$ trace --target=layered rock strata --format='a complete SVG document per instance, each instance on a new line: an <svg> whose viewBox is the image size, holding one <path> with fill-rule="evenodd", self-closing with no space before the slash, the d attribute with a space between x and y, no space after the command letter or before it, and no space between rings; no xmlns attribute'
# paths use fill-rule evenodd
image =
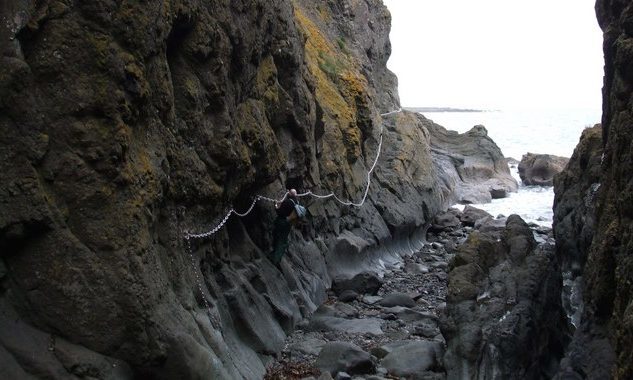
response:
<svg viewBox="0 0 633 380"><path fill-rule="evenodd" d="M429 120L424 118L424 124L431 134L431 143L434 164L437 168L443 183L443 194L450 204L458 203L467 204L473 203L477 204L490 202L494 198L505 197L508 192L516 192L518 187L517 182L512 176L502 152L488 135L485 127L480 125L474 127L468 132L461 134L454 131L449 131Z"/></svg>
<svg viewBox="0 0 633 380"><path fill-rule="evenodd" d="M442 183L433 162L428 126L422 117L406 112L380 117L381 113L398 109L396 78L385 67L389 54L389 14L379 0L318 2L300 0L113 2L98 0L89 2L5 1L0 6L0 321L0 377L95 378L262 378L267 359L281 349L286 333L323 301L332 276L351 276L378 261L378 255L412 252L430 219L453 200L452 184ZM247 217L231 219L211 238L183 241L185 233L211 230L232 206L241 211L249 208L254 194L281 195L286 187L335 193L341 198L361 200L382 132L383 147L364 208L345 207L332 201L306 200L312 217L307 227L293 231L290 250L279 271L265 257L271 246L272 204L258 202Z"/></svg>

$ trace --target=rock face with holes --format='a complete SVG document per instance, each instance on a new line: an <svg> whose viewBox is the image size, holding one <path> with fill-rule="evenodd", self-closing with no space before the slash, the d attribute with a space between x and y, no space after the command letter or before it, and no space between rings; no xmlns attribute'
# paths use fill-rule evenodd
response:
<svg viewBox="0 0 633 380"><path fill-rule="evenodd" d="M428 126L421 116L405 112L383 117L379 114L399 108L395 76L385 67L391 49L388 39L390 15L379 0L323 2L279 0L220 1L184 0L149 2L96 0L87 2L8 0L0 5L0 358L1 377L104 378L262 378L265 358L280 350L285 334L321 303L333 276L353 276L378 260L377 246L394 257L422 238L423 226L452 200L451 185L442 184L433 163ZM233 216L213 237L183 242L184 231L201 232L211 230L233 206L241 212L251 205L254 193L278 198L287 186L322 193L332 191L344 199L362 200L369 170L378 151L382 132L383 146L364 208L345 207L331 200L305 200L312 216L308 225L293 230L289 253L278 270L267 260L274 214L272 204L261 200L244 219ZM38 345L25 344L25 337L34 337Z"/></svg>

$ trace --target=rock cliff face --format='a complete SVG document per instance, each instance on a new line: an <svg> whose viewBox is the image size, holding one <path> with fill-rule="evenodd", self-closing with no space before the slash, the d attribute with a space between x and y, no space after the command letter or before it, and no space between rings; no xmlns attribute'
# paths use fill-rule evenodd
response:
<svg viewBox="0 0 633 380"><path fill-rule="evenodd" d="M0 327L0 378L262 378L266 360L280 350L286 333L323 301L332 277L354 275L380 255L410 252L432 217L451 202L454 188L440 181L432 156L429 131L423 117L407 112L380 116L399 107L395 76L386 69L390 15L379 0L314 2L306 0L238 1L169 0L150 2L97 0L88 2L11 0L0 4ZM249 207L255 194L277 197L289 186L321 193L331 190L342 198L358 200L363 196L367 172L376 155L381 132L384 143L365 206L359 209L321 200L305 200L312 216L308 226L292 232L290 250L279 271L265 257L271 246L273 204L258 202L246 218L233 217L213 237L183 241L184 232L204 232L215 226L232 206L241 211Z"/></svg>
<svg viewBox="0 0 633 380"><path fill-rule="evenodd" d="M459 247L456 255L450 264L447 305L441 326L442 332L447 342L447 349L444 361L448 379L465 379L552 378L558 367L558 360L562 357L567 337L566 319L561 307L561 280L552 240L540 236L541 244L536 244L535 234L519 216L511 215L503 226L496 226L498 221L484 221L478 231L473 231L464 244Z"/></svg>
<svg viewBox="0 0 633 380"><path fill-rule="evenodd" d="M370 259L377 243L387 250L405 246L439 209L445 207L431 159L428 133L416 115L405 113L380 118L380 113L398 109L396 78L384 67L389 55L389 13L379 1L234 1L84 2L15 0L0 4L0 181L0 377L101 378L262 378L266 357L280 350L286 332L323 300L332 276L360 270L358 263ZM313 218L308 228L293 232L290 253L279 272L264 256L271 246L272 204L259 202L247 218L233 218L212 238L191 241L191 258L183 244L183 231L207 231L232 206L244 211L255 193L278 197L286 186L319 191L331 190L343 198L361 199L368 169L375 157L382 124L385 143L366 206L361 209L345 208L331 201L307 202Z"/></svg>
<svg viewBox="0 0 633 380"><path fill-rule="evenodd" d="M585 306L581 324L575 335L561 373L590 378L605 378L626 379L633 378L633 349L630 343L633 339L633 255L633 176L633 151L632 147L633 137L631 105L633 80L631 69L633 62L633 29L633 4L627 1L609 1L597 0L596 11L599 23L604 33L605 74L603 92L602 143L603 154L600 160L599 179L591 178L596 176L595 169L590 168L581 180L582 184L596 183L593 189L595 193L593 238L589 247L585 243L585 232L576 224L573 229L580 232L582 240L578 247L570 247L566 239L562 240L563 248L571 251L571 260L584 259L585 249L587 255L583 273L584 281L583 293ZM569 208L565 206L563 214L555 216L560 222L558 230L562 232L566 230L565 215ZM594 162L595 153L584 156ZM572 186L556 192L574 191Z"/></svg>

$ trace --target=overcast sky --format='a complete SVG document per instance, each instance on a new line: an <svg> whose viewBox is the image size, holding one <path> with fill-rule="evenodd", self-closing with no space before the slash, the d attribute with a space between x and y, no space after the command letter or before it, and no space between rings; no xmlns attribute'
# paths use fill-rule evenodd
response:
<svg viewBox="0 0 633 380"><path fill-rule="evenodd" d="M597 24L594 8L595 0L534 0L530 1L504 0L382 0L392 13L392 27L390 36L393 52L387 66L398 76L401 103L405 106L441 106L492 109L527 108L600 108L603 70L602 33Z"/></svg>

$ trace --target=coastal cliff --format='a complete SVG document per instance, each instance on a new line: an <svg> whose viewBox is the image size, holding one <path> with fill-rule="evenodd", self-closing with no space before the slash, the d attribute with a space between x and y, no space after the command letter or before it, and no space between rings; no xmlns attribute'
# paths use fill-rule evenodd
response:
<svg viewBox="0 0 633 380"><path fill-rule="evenodd" d="M631 25L633 5L626 1L600 1L596 3L597 18L604 34L605 75L604 79L602 129L595 127L585 132L565 171L556 177L555 228L558 253L566 269L582 291L582 301L576 311L578 325L557 378L602 378L633 379L633 350L630 343L633 339L633 287L631 279L633 272L633 228L631 222L633 211L633 152L631 148L633 140L631 102L633 81L630 70L633 59L630 53L633 48Z"/></svg>
<svg viewBox="0 0 633 380"><path fill-rule="evenodd" d="M432 155L429 132L422 116L407 112L383 115L399 108L395 75L388 71L390 14L379 0L318 2L299 0L113 2L105 0L85 2L11 0L0 4L0 357L3 378L263 378L266 362L281 349L286 334L323 302L333 277L352 276L386 255L397 256L415 249L432 217L451 203L453 188L440 180ZM278 271L268 260L274 214L272 204L260 200L245 218L233 217L211 237L184 240L185 234L211 231L232 207L241 212L249 208L256 194L277 198L289 187L321 193L333 192L342 199L360 200L382 135L383 146L364 207L347 207L330 200L304 199L312 217L306 227L293 230L289 252Z"/></svg>

